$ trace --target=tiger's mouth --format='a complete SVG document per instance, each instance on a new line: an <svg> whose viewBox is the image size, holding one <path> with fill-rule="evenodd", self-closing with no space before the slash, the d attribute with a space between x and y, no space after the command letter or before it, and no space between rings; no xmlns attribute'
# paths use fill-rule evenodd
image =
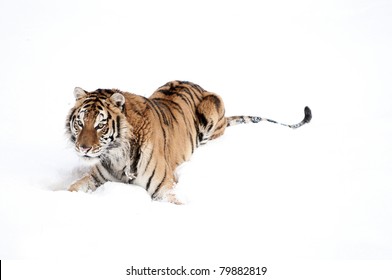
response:
<svg viewBox="0 0 392 280"><path fill-rule="evenodd" d="M97 158L101 155L101 149L96 150L88 149L84 149L79 147L75 147L75 149L78 155L84 159L88 159L86 160Z"/></svg>
<svg viewBox="0 0 392 280"><path fill-rule="evenodd" d="M89 153L84 153L76 148L77 153L80 158L81 158L83 162L89 166L94 166L99 163L100 159L101 152L96 153L92 153L88 152Z"/></svg>
<svg viewBox="0 0 392 280"><path fill-rule="evenodd" d="M88 159L86 160L91 159L97 158L102 154L100 153L88 154L84 154L79 152L78 154L80 154L78 155L84 159Z"/></svg>
<svg viewBox="0 0 392 280"><path fill-rule="evenodd" d="M83 155L85 156L80 156L82 160L82 162L85 162L83 163L89 166L94 166L100 162L100 157L98 156Z"/></svg>

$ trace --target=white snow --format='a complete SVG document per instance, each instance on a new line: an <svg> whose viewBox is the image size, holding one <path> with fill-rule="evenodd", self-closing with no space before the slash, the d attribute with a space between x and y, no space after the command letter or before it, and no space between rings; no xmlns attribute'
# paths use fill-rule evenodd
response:
<svg viewBox="0 0 392 280"><path fill-rule="evenodd" d="M0 4L0 89L1 99L0 122L1 127L0 196L0 259L51 259L116 258L178 265L182 262L245 265L273 259L392 259L392 106L391 90L392 40L392 7L389 1L370 0L366 1L167 1L47 1L3 0ZM83 165L64 136L65 117L73 104L73 88L78 86L88 90L99 88L118 88L147 96L164 83L174 79L189 80L221 95L225 102L227 115L257 115L293 124L303 118L303 107L307 105L313 110L313 122L297 130L266 123L230 127L222 137L196 150L191 160L179 169L178 193L188 202L182 206L152 201L141 187L109 182L92 194L65 192L68 185L80 175Z"/></svg>

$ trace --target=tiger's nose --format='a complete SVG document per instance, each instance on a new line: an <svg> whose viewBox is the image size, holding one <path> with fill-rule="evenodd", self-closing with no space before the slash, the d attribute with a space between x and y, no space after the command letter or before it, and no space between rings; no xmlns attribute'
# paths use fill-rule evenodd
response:
<svg viewBox="0 0 392 280"><path fill-rule="evenodd" d="M83 145L81 146L79 146L80 153L81 152L85 154L86 154L93 148L88 146Z"/></svg>

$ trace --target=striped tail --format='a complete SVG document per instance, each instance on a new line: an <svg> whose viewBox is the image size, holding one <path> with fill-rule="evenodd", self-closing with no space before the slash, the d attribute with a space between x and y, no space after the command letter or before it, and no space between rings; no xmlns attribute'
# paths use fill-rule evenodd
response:
<svg viewBox="0 0 392 280"><path fill-rule="evenodd" d="M252 123L257 123L261 121L267 121L273 123L278 124L289 127L294 129L298 128L311 121L312 117L312 114L310 108L306 106L304 110L305 115L304 119L300 122L296 124L291 125L280 123L270 119L252 116L237 116L227 117L227 127L239 124Z"/></svg>

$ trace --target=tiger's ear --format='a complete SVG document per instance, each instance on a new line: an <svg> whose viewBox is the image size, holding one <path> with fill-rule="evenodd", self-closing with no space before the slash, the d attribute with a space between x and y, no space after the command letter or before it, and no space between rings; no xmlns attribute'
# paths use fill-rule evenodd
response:
<svg viewBox="0 0 392 280"><path fill-rule="evenodd" d="M87 92L83 90L83 89L79 87L75 87L74 92L75 99L77 100L84 97L85 95L86 97Z"/></svg>
<svg viewBox="0 0 392 280"><path fill-rule="evenodd" d="M125 103L125 98L122 94L117 92L118 93L114 93L110 98L110 101L115 105L121 109L122 109L122 108Z"/></svg>

